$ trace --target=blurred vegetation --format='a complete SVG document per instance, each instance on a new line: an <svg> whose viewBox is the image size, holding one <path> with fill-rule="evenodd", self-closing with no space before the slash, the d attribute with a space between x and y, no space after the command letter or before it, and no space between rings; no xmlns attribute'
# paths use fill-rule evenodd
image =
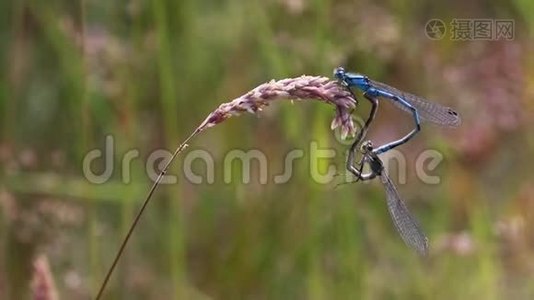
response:
<svg viewBox="0 0 534 300"><path fill-rule="evenodd" d="M423 1L229 0L33 1L0 1L0 208L0 299L23 299L56 292L63 299L86 299L94 296L151 181L145 173L145 159L154 149L174 149L214 108L271 79L311 74L328 76L337 65L457 108L463 116L463 127L451 131L427 125L414 141L398 149L408 157L408 180L398 187L431 239L431 256L421 260L400 241L386 211L383 191L378 184L322 185L315 183L309 176L309 143L313 141L336 150L336 158L320 162L324 171L329 164L343 169L346 148L329 130L332 108L320 103L276 104L262 112L259 118L247 115L224 122L195 139L188 150L203 149L212 154L216 163L215 184L194 184L184 180L180 156L169 173L179 176L179 184L162 186L143 217L105 294L108 299L534 299L534 180L530 161L534 154L534 9L532 1ZM269 177L281 173L285 156L291 149L305 149L305 157L295 162L295 174L287 184L261 184L253 177L252 183L224 183L222 167L225 153L233 149L259 149L269 156ZM437 17L449 24L453 18L514 19L516 39L509 41L475 41L431 40L425 36L425 23ZM114 136L114 173L106 184L92 184L83 177L82 160L91 149L104 149L106 135ZM403 135L412 126L407 115L384 104L369 137L378 143ZM425 185L415 175L414 159L428 148L443 152L445 160L433 174L441 175L440 185ZM131 182L123 183L122 156L133 148L141 154L132 163ZM369 107L363 100L356 113L365 117ZM193 169L201 174L205 168L200 162Z"/></svg>

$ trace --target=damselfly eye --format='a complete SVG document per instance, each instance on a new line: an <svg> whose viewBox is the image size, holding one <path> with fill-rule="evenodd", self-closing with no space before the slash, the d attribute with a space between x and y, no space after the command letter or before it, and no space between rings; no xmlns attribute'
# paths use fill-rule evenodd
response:
<svg viewBox="0 0 534 300"><path fill-rule="evenodd" d="M361 151L363 152L367 152L372 151L373 147L373 145L371 141L369 140L367 141L365 141L361 146Z"/></svg>
<svg viewBox="0 0 534 300"><path fill-rule="evenodd" d="M345 73L345 71L343 67L338 67L334 69L334 77L339 78L337 79L342 79Z"/></svg>

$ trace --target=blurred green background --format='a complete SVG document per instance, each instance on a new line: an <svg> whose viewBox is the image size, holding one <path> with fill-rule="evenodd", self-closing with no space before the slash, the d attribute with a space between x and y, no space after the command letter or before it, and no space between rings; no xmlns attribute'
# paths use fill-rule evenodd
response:
<svg viewBox="0 0 534 300"><path fill-rule="evenodd" d="M151 183L145 172L145 162L151 151L164 148L172 151L214 108L271 79L311 75L329 76L337 65L458 109L464 121L459 129L443 129L427 124L412 142L399 148L408 160L406 182L398 188L431 239L431 255L425 259L418 258L398 237L387 214L384 192L379 184L323 185L310 179L309 143L336 150L334 159L320 161L321 171L332 165L343 171L346 147L329 129L334 108L318 102L295 103L280 101L255 117L247 113L208 130L192 141L187 151L203 149L212 154L216 166L214 183L195 184L183 179L183 152L169 172L179 176L178 184L161 186L140 222L104 295L111 299L534 299L534 177L531 160L534 155L534 2L526 0L502 1L427 1L227 0L35 1L0 1L0 222L0 299L86 299L94 297L127 229ZM514 40L451 40L449 30L444 38L435 41L425 36L425 23L436 18L443 20L449 29L453 18L514 19ZM236 166L231 184L223 182L224 155L233 149L259 149L269 158L269 184L258 183L258 164L253 164L252 181L245 185ZM114 173L104 184L91 184L82 173L82 159L92 149L104 149L106 135L114 136ZM369 136L378 144L401 136L411 129L410 117L384 102ZM429 185L416 178L415 160L425 148L441 152L445 159L432 174L441 176L441 184ZM274 185L272 177L282 172L286 154L293 149L304 149L305 157L295 162L291 181ZM128 150L137 149L140 157L132 162L131 181L124 182L122 158ZM362 100L355 114L365 117L370 106ZM101 160L92 166L96 174L105 165ZM193 169L202 174L206 167L199 161Z"/></svg>

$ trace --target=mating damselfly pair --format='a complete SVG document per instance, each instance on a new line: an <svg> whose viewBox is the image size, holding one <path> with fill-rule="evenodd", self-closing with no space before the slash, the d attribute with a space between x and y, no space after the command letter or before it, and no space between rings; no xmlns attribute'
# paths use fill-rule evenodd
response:
<svg viewBox="0 0 534 300"><path fill-rule="evenodd" d="M365 75L345 72L343 68L339 67L334 70L334 76L352 93L351 87L358 88L372 105L369 116L350 148L347 160L347 170L353 174L359 180L369 180L379 177L386 191L387 206L394 225L404 242L422 255L426 255L428 251L428 239L422 231L416 220L410 213L406 205L400 196L393 182L388 175L378 155L390 150L407 142L415 136L421 129L421 121L427 121L444 127L456 127L460 125L461 121L459 114L453 109L434 103L409 93L404 92L383 83L372 80ZM364 142L361 147L362 157L359 162L355 162L355 154L377 112L379 99L389 100L395 105L406 112L411 113L416 127L405 136L397 140L375 148L370 141ZM371 171L365 175L362 171L365 164L369 165Z"/></svg>

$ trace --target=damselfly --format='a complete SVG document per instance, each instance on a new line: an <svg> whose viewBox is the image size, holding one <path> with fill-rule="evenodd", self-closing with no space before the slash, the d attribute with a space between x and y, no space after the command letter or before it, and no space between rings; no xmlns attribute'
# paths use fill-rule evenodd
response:
<svg viewBox="0 0 534 300"><path fill-rule="evenodd" d="M426 255L428 252L428 239L422 231L415 218L410 213L406 205L400 196L393 182L387 173L382 162L378 156L374 151L371 141L367 141L362 144L361 149L363 156L359 163L360 168L358 169L352 166L350 171L359 179L364 181L379 177L383 185L386 192L387 206L394 225L396 229L405 243L415 250L421 255ZM362 171L365 163L369 164L371 172L364 174Z"/></svg>
<svg viewBox="0 0 534 300"><path fill-rule="evenodd" d="M374 118L378 104L377 99L387 99L393 102L396 106L405 111L412 114L415 124L415 128L409 133L401 139L383 145L373 150L373 153L380 154L394 148L407 142L420 131L420 125L422 120L431 122L442 126L451 127L456 127L460 125L461 121L459 114L453 109L434 103L428 101L420 97L399 90L385 84L370 79L364 75L353 73L345 72L344 68L339 67L334 70L334 75L341 83L349 88L355 87L362 91L365 98L371 102L372 106L371 113L364 127L360 131L355 143L364 138L368 127ZM356 149L358 145L352 145L351 151Z"/></svg>

